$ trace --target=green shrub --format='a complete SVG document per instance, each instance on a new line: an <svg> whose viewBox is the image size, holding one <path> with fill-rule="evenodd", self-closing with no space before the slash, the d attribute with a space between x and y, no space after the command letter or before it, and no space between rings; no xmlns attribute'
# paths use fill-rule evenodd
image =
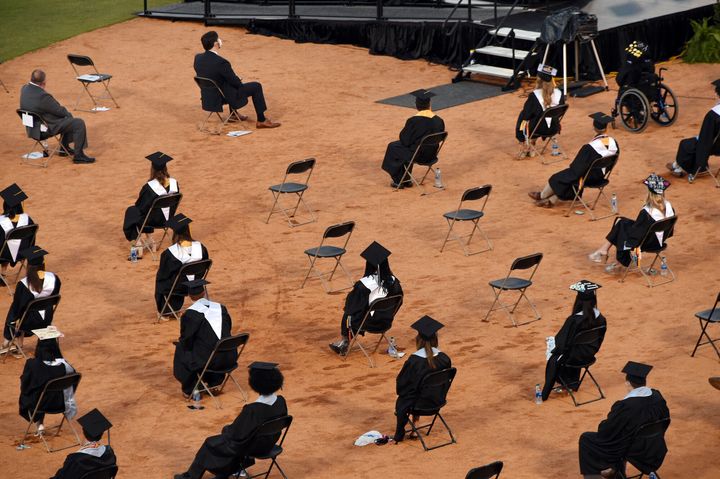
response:
<svg viewBox="0 0 720 479"><path fill-rule="evenodd" d="M693 35L690 40L686 43L682 56L685 62L690 63L720 63L720 3L717 3L714 8L714 14L712 18L713 24L710 23L711 18L705 18L701 22L691 21L691 25L693 30Z"/></svg>

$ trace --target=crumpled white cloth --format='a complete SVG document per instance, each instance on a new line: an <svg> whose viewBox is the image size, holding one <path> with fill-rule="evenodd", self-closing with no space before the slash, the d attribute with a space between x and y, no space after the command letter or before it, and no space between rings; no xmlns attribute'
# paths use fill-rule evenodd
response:
<svg viewBox="0 0 720 479"><path fill-rule="evenodd" d="M365 433L358 437L354 444L356 446L365 446L370 444L374 444L376 439L382 438L383 436L381 433L375 430L373 430Z"/></svg>

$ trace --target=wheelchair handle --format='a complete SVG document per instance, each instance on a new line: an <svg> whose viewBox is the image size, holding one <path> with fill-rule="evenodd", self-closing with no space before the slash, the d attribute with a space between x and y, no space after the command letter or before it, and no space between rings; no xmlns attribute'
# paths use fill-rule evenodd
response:
<svg viewBox="0 0 720 479"><path fill-rule="evenodd" d="M668 69L669 68L661 67L659 70L658 74L659 78L659 81L661 81L663 80L662 73L663 71L667 71Z"/></svg>

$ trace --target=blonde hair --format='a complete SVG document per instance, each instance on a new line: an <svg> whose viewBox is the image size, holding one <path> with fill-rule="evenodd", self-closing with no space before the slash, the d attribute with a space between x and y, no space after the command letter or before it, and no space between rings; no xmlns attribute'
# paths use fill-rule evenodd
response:
<svg viewBox="0 0 720 479"><path fill-rule="evenodd" d="M556 86L554 79L549 80L551 81L546 81L539 77L537 77L535 88L542 90L543 105L543 109L546 109L550 107L552 103L552 95Z"/></svg>
<svg viewBox="0 0 720 479"><path fill-rule="evenodd" d="M659 194L648 190L648 191L645 203L646 206L659 210L664 215L666 214L665 201L664 194Z"/></svg>

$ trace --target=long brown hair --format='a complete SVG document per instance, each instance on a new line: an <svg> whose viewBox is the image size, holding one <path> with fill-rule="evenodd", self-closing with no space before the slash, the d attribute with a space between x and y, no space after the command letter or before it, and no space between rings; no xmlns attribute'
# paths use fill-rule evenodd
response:
<svg viewBox="0 0 720 479"><path fill-rule="evenodd" d="M658 194L648 190L648 192L645 203L646 206L660 210L664 216L666 213L665 203L665 199L664 194Z"/></svg>
<svg viewBox="0 0 720 479"><path fill-rule="evenodd" d="M158 180L162 184L164 184L166 180L170 178L170 176L166 166L156 169L154 165L151 165L151 168L149 181Z"/></svg>
<svg viewBox="0 0 720 479"><path fill-rule="evenodd" d="M39 276L39 271L43 271L45 268L45 264L43 263L39 265L28 264L27 269L27 276L28 282L30 289L36 292L42 291L44 282Z"/></svg>
<svg viewBox="0 0 720 479"><path fill-rule="evenodd" d="M436 366L433 354L432 348L437 348L438 344L438 337L435 333L430 339L425 339L419 334L418 334L415 341L417 350L424 349L426 353L426 357L429 365L431 369L436 369Z"/></svg>
<svg viewBox="0 0 720 479"><path fill-rule="evenodd" d="M552 103L552 95L556 86L554 79L549 80L551 81L546 81L539 77L537 77L535 88L542 90L543 105L543 109L546 109L550 107Z"/></svg>
<svg viewBox="0 0 720 479"><path fill-rule="evenodd" d="M193 240L192 235L191 235L189 226L179 232L175 232L173 233L173 237L172 239L173 243L178 243L181 241L188 241L192 242Z"/></svg>

